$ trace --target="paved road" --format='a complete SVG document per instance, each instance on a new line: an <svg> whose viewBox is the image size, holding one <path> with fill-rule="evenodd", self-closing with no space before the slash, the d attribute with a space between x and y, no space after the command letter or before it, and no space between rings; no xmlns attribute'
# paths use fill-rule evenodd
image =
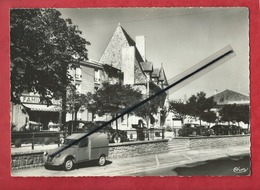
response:
<svg viewBox="0 0 260 190"><path fill-rule="evenodd" d="M186 164L182 166L175 167L161 168L149 171L143 171L138 173L134 173L133 175L138 176L246 176L251 174L250 164L250 157L247 153L246 155L242 155L231 157L217 159L199 162L188 164Z"/></svg>
<svg viewBox="0 0 260 190"><path fill-rule="evenodd" d="M230 147L218 149L198 150L175 153L170 152L170 153L154 155L150 155L135 157L108 160L106 165L102 167L97 166L95 162L90 162L83 164L79 165L75 170L67 172L56 168L51 170L47 170L43 167L33 168L29 169L17 170L12 171L12 176L133 176L141 172L146 172L163 169L170 168L175 168L179 166L183 166L187 164L202 162L203 161L236 156L243 154L249 154L250 150L250 146L238 146L236 147ZM178 175L173 172L172 175Z"/></svg>

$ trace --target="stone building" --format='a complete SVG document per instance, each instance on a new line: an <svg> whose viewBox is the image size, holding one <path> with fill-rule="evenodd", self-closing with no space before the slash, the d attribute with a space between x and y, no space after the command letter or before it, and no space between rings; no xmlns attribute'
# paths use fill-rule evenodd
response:
<svg viewBox="0 0 260 190"><path fill-rule="evenodd" d="M101 87L103 81L104 82L109 82L110 84L121 83L122 83L122 72L118 69L106 64L102 64L96 61L90 60L86 61L83 61L79 63L75 69L71 69L69 72L72 77L73 77L72 82L72 83L76 88L76 92L80 94L94 93L97 89ZM92 111L83 106L82 106L77 114L77 119L87 121L93 121L94 117ZM66 121L72 120L75 118L74 113L67 113L66 116Z"/></svg>
<svg viewBox="0 0 260 190"><path fill-rule="evenodd" d="M77 64L76 68L72 69L69 70L69 73L72 77L72 83L76 88L76 93L83 94L87 94L88 92L93 93L99 88L101 84L105 77L103 73L103 65L97 62L90 60L86 61L83 61L78 64ZM93 113L89 110L83 106L82 106L78 112L77 115L77 119L88 121L92 121L93 119ZM73 112L69 114L67 111L66 116L66 121L73 120L74 120L75 116Z"/></svg>
<svg viewBox="0 0 260 190"><path fill-rule="evenodd" d="M220 106L228 104L247 105L249 105L249 103L250 99L248 95L246 95L227 89L223 91L218 93L217 90L215 95L213 95L214 100L218 106Z"/></svg>
<svg viewBox="0 0 260 190"><path fill-rule="evenodd" d="M11 122L16 126L16 130L20 130L20 128L26 124L26 121L31 121L43 124L43 129L48 130L48 124L50 121L57 124L60 122L61 118L62 111L61 104L61 99L56 100L52 99L52 105L48 105L43 102L40 102L40 97L38 94L31 92L24 92L20 99L22 103L16 105L12 104L11 109ZM106 78L103 75L103 65L93 61L85 61L79 63L75 69L69 70L69 73L72 77L72 84L75 85L77 93L87 94L87 92L93 93L97 89L98 89L102 82ZM84 107L81 107L77 115L78 119L88 120L92 121L93 117L92 112ZM74 119L74 113L66 113L66 121Z"/></svg>
<svg viewBox="0 0 260 190"><path fill-rule="evenodd" d="M119 23L116 29L106 47L99 61L102 65L109 65L114 68L118 69L122 74L122 84L129 84L133 86L133 88L140 90L144 96L148 96L160 90L168 85L166 76L163 67L159 68L154 68L152 62L147 61L146 56L145 36L137 36L134 41ZM140 118L133 116L123 118L119 121L119 125L121 129L131 129L131 124L137 124ZM166 92L162 97L161 104L157 112L165 105L167 97ZM159 112L153 116L157 122L156 127L160 127L160 119Z"/></svg>

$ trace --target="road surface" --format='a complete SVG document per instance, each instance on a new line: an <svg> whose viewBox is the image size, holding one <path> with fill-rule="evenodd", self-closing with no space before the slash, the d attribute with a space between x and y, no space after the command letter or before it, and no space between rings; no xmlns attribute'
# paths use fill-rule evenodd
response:
<svg viewBox="0 0 260 190"><path fill-rule="evenodd" d="M139 176L245 176L250 175L251 171L251 167L250 156L248 155L241 155L239 156L231 157L212 160L200 162L189 164L177 167L172 167L156 169L151 171L145 171L132 174L132 175Z"/></svg>

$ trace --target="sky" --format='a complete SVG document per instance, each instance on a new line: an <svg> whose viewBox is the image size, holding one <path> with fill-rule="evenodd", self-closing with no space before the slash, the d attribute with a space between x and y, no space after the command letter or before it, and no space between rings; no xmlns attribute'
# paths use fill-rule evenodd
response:
<svg viewBox="0 0 260 190"><path fill-rule="evenodd" d="M237 55L230 60L175 92L170 94L170 99L183 99L204 90L207 96L214 95L216 91L220 92L226 89L234 90L243 94L249 95L249 20L247 8L235 8L230 8L113 8L91 9L59 9L63 18L71 18L73 23L78 26L82 32L82 36L92 44L86 48L89 50L89 58L98 61L110 40L115 30L119 23L134 40L135 36L144 35L146 40L146 60L152 62L155 68L163 65L167 79L171 79L202 60L228 45L231 45Z"/></svg>

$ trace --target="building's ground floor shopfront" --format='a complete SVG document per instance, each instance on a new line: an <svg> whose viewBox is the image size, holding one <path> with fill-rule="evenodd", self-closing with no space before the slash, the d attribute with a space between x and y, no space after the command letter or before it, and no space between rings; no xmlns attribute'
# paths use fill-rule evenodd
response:
<svg viewBox="0 0 260 190"><path fill-rule="evenodd" d="M55 123L59 123L59 122L61 118L61 110L60 101L56 101L54 100L52 105L48 105L40 103L40 97L36 95L24 94L21 98L21 103L19 104L11 104L11 119L12 129L18 131L23 127L27 125L28 122L32 122L39 123L42 125L42 129L44 130L48 130L48 125L50 122Z"/></svg>
<svg viewBox="0 0 260 190"><path fill-rule="evenodd" d="M60 119L61 115L61 108L60 106L56 106L50 105L52 106L32 104L32 105L25 104L24 106L26 107L28 111L27 111L29 116L29 120L32 121L43 124L42 125L42 129L44 130L48 130L48 125L50 122L59 124Z"/></svg>

